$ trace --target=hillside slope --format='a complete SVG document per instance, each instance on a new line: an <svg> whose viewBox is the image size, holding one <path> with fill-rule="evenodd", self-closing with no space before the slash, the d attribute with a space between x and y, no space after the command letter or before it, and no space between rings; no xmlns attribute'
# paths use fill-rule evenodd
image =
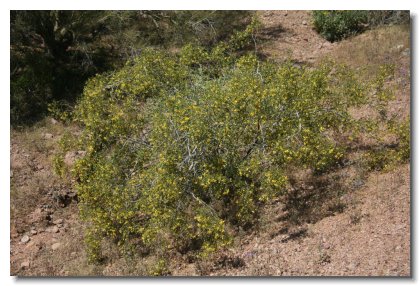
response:
<svg viewBox="0 0 420 286"><path fill-rule="evenodd" d="M410 164L403 164L389 171L362 174L357 165L349 165L327 178L322 178L323 186L313 181L305 173L300 174L302 183L295 186L295 190L306 195L300 197L291 190L288 202L280 200L269 205L262 216L260 228L251 233L239 232L232 248L217 253L207 261L196 261L181 255L173 257L169 270L171 275L227 275L338 276L342 275L371 276L410 276ZM59 139L66 131L77 137L77 128L64 126L54 120L47 119L32 128L11 131L11 249L10 253L11 275L25 276L100 275L146 275L153 262L153 257L130 264L116 254L102 265L88 265L83 244L83 227L78 221L77 196L71 188L71 182L63 182L52 173L51 161ZM385 27L333 44L320 37L312 28L310 11L260 11L264 26L259 36L266 41L259 47L264 55L279 62L290 59L297 64L317 65L322 59L329 57L361 69L378 66L384 62L396 65L397 75L391 82L396 85L396 98L389 107L390 111L404 118L410 116L410 67L409 32L406 28ZM69 164L79 154L68 154ZM323 198L315 203L314 198Z"/></svg>

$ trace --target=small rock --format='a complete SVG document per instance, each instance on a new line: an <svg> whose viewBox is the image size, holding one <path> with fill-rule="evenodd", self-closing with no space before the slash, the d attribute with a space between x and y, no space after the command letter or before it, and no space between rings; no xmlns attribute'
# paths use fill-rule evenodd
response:
<svg viewBox="0 0 420 286"><path fill-rule="evenodd" d="M21 239L22 244L23 243L26 243L30 241L30 237L28 235L24 235Z"/></svg>
<svg viewBox="0 0 420 286"><path fill-rule="evenodd" d="M26 261L22 262L20 266L21 266L22 269L26 269L29 268L30 264L30 262L29 261Z"/></svg>
<svg viewBox="0 0 420 286"><path fill-rule="evenodd" d="M61 248L61 243L57 242L58 243L54 243L51 247L52 250L54 251L58 249L60 246Z"/></svg>
<svg viewBox="0 0 420 286"><path fill-rule="evenodd" d="M57 226L53 226L53 227L47 229L47 232L54 233L58 233L59 232L59 228Z"/></svg>
<svg viewBox="0 0 420 286"><path fill-rule="evenodd" d="M36 235L38 232L35 230L33 229L29 232L33 235Z"/></svg>
<svg viewBox="0 0 420 286"><path fill-rule="evenodd" d="M63 219L56 219L58 220L54 220L53 223L54 224L56 225L63 224Z"/></svg>
<svg viewBox="0 0 420 286"><path fill-rule="evenodd" d="M13 174L13 170L11 170L10 173L10 178L13 178L14 172Z"/></svg>
<svg viewBox="0 0 420 286"><path fill-rule="evenodd" d="M303 25L307 26L305 25L307 25L307 21L303 21L302 24Z"/></svg>
<svg viewBox="0 0 420 286"><path fill-rule="evenodd" d="M63 224L57 224L58 229L59 228L63 228Z"/></svg>
<svg viewBox="0 0 420 286"><path fill-rule="evenodd" d="M54 125L56 125L58 122L56 119L52 118L51 119L51 123Z"/></svg>
<svg viewBox="0 0 420 286"><path fill-rule="evenodd" d="M53 134L49 133L45 133L43 137L45 138L43 139L51 139L55 136Z"/></svg>
<svg viewBox="0 0 420 286"><path fill-rule="evenodd" d="M288 13L286 12L282 15L287 16L288 16Z"/></svg>

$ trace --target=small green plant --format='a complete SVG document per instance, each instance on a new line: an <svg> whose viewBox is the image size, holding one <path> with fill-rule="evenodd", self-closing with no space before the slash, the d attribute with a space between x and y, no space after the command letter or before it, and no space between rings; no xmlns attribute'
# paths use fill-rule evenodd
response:
<svg viewBox="0 0 420 286"><path fill-rule="evenodd" d="M149 270L149 275L154 276L161 276L169 274L169 272L167 262L164 258L159 258L154 265L153 264Z"/></svg>
<svg viewBox="0 0 420 286"><path fill-rule="evenodd" d="M370 170L382 171L383 170L389 170L393 167L398 164L404 163L410 160L410 123L408 119L401 122L392 121L388 122L387 130L396 137L396 144L387 145L383 144L372 150L368 151L365 155L365 163Z"/></svg>
<svg viewBox="0 0 420 286"><path fill-rule="evenodd" d="M72 118L71 119L72 114L71 107L69 104L63 101L54 101L48 104L48 111L49 115L53 117L53 118L63 122L70 122Z"/></svg>
<svg viewBox="0 0 420 286"><path fill-rule="evenodd" d="M333 42L341 40L349 36L359 33L364 30L366 25L368 22L369 11L347 11L333 10L329 11L325 10L319 11L313 11L313 24L317 32L329 41Z"/></svg>

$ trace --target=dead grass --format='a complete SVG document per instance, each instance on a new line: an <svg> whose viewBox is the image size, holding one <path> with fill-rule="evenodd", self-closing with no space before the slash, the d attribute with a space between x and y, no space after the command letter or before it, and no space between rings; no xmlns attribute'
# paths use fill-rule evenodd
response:
<svg viewBox="0 0 420 286"><path fill-rule="evenodd" d="M379 66L386 64L398 64L399 59L404 53L408 53L409 56L410 40L410 29L408 25L396 25L394 26L383 26L366 32L360 35L341 41L336 47L328 56L339 62L340 62L355 68L362 68L366 69L366 75L373 74L377 71Z"/></svg>

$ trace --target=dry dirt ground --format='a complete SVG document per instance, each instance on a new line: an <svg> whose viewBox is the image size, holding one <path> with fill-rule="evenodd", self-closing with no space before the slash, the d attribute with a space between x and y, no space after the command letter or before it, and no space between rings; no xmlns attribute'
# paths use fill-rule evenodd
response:
<svg viewBox="0 0 420 286"><path fill-rule="evenodd" d="M281 61L290 59L299 64L304 64L313 63L324 55L328 54L337 44L328 42L312 29L310 11L265 11L260 13L260 18L264 27L261 32L261 38L265 40L272 40L263 46L264 53L270 58Z"/></svg>
<svg viewBox="0 0 420 286"><path fill-rule="evenodd" d="M259 228L250 233L239 232L232 248L217 253L207 261L191 261L184 257L173 259L169 268L171 275L206 275L217 276L234 275L259 276L263 275L304 276L410 276L410 164L403 164L390 171L361 174L357 166L349 165L330 177L315 183L306 173L300 174L303 184L294 186L296 193L290 192L289 203L285 204L280 200L266 207L261 219ZM77 196L71 188L71 182L63 182L52 173L51 160L59 139L65 130L77 136L77 131L48 118L36 126L21 131L11 130L11 207L10 257L11 275L26 276L101 275L145 275L148 271L129 264L120 259L109 260L104 266L87 265L83 242L83 227L78 221ZM409 32L396 32L395 28L384 28L379 31L369 31L357 37L332 44L323 39L312 29L310 13L305 11L261 11L260 15L264 26L259 36L266 41L260 48L266 56L277 61L291 60L298 64L316 65L323 57L330 57L358 68L369 62L370 66L385 62L395 64L397 68L397 76L393 83L397 85L396 98L389 109L403 117L409 116L410 89L409 79L410 67ZM307 194L300 197L295 195L299 193Z"/></svg>

